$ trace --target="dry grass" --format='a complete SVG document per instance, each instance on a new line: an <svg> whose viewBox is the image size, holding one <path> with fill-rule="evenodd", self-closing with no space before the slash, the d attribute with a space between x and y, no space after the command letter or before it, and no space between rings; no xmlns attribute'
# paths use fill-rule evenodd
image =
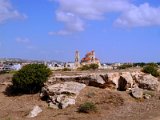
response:
<svg viewBox="0 0 160 120"><path fill-rule="evenodd" d="M147 118L143 120L148 120L149 117L147 117L152 115L156 117L159 115L156 111L160 111L160 105L159 96L155 94L155 98L151 99L150 101L138 102L130 96L125 92L112 91L112 90L107 89L103 89L92 87L87 86L86 88L82 90L76 100L76 105L70 106L65 109L60 110L50 109L45 101L43 101L39 98L39 94L26 95L14 96L7 96L4 92L7 86L5 85L0 85L0 120L28 120L26 117L31 110L36 105L40 106L42 108L43 112L41 113L36 117L31 120L54 120L52 119L59 120L117 120L121 119L126 120L141 120L141 118ZM98 111L95 113L86 114L84 113L80 113L77 111L79 106L84 103L86 102L86 101L94 103L96 106ZM0 82L10 82L11 80L12 75L8 74L4 74L6 75L0 75ZM65 72L65 74L70 74L71 76L71 73ZM148 106L149 107L149 111L147 111ZM75 72L74 74L80 74ZM144 107L147 106L147 108Z"/></svg>

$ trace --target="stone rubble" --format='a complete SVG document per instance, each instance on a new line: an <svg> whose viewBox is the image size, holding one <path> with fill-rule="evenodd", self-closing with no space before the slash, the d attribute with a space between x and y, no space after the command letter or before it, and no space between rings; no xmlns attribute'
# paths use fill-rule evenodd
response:
<svg viewBox="0 0 160 120"><path fill-rule="evenodd" d="M158 78L155 77L150 74L147 74L139 77L137 77L136 81L138 85L140 88L154 91L160 91L160 81L159 83Z"/></svg>
<svg viewBox="0 0 160 120"><path fill-rule="evenodd" d="M31 111L27 117L30 118L36 117L38 114L42 112L42 109L38 106L34 106L32 111Z"/></svg>
<svg viewBox="0 0 160 120"><path fill-rule="evenodd" d="M132 96L138 99L144 98L143 97L143 89L141 89L137 87L136 88L132 88L131 92L132 90Z"/></svg>
<svg viewBox="0 0 160 120"><path fill-rule="evenodd" d="M56 108L56 109L60 108L62 109L67 107L67 106L75 104L77 96L78 96L81 90L85 88L85 86L92 86L102 88L108 88L121 91L130 91L131 94L136 98L141 98L145 97L147 99L151 98L149 97L151 96L143 95L143 89L147 90L158 91L160 90L160 83L157 78L149 74L145 74L142 72L120 72L122 73L117 72L114 72L110 73L105 73L101 74L97 73L87 74L82 75L68 76L57 75L53 77L53 76L46 82L44 88L43 86L42 91L40 95L43 99L43 97L47 96L48 98L49 107Z"/></svg>
<svg viewBox="0 0 160 120"><path fill-rule="evenodd" d="M41 97L45 97L47 95L49 98L49 107L57 108L61 108L62 109L67 107L67 106L75 104L75 100L79 94L80 91L84 88L85 88L86 85L82 83L74 82L62 82L64 83L59 83L51 85L45 86L42 90L41 94L40 95Z"/></svg>

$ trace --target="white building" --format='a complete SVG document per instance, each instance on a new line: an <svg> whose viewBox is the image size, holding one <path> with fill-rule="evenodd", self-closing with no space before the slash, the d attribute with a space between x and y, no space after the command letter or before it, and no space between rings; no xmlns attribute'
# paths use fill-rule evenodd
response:
<svg viewBox="0 0 160 120"><path fill-rule="evenodd" d="M15 64L11 66L11 69L14 70L18 71L19 70L23 67L22 66L21 64Z"/></svg>

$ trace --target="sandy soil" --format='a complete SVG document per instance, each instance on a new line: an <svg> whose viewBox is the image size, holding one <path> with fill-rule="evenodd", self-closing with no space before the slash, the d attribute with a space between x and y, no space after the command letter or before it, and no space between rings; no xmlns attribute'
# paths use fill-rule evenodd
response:
<svg viewBox="0 0 160 120"><path fill-rule="evenodd" d="M10 82L12 75L11 75L5 74L7 75L0 75L0 120L28 120L30 119L26 117L31 110L36 105L40 106L42 108L43 112L38 115L37 117L31 119L34 120L160 120L160 93L151 93L155 96L148 100L137 100L133 98L126 92L122 92L105 89L103 89L92 87L87 87L81 91L81 92L76 101L76 105L70 106L67 108L62 110L58 110L52 109L48 107L47 103L39 98L39 94L30 95L12 96L8 96L5 92L7 85L2 83L7 82L5 83L10 83ZM83 113L79 113L77 112L77 108L86 101L90 101L94 103L97 107L97 112L95 113L91 113L87 114Z"/></svg>

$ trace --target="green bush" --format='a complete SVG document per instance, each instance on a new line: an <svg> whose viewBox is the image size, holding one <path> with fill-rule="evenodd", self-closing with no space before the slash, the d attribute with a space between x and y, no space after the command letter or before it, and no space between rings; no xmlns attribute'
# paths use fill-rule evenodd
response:
<svg viewBox="0 0 160 120"><path fill-rule="evenodd" d="M97 111L97 109L94 103L90 102L85 102L84 104L80 105L79 109L78 107L78 112L86 113L95 112Z"/></svg>
<svg viewBox="0 0 160 120"><path fill-rule="evenodd" d="M120 66L119 65L118 69L125 69L133 67L132 66L132 64L124 64Z"/></svg>
<svg viewBox="0 0 160 120"><path fill-rule="evenodd" d="M157 68L158 68L158 64L154 63L147 63L147 65Z"/></svg>
<svg viewBox="0 0 160 120"><path fill-rule="evenodd" d="M83 70L89 70L89 68L90 70L89 65L84 65L78 69Z"/></svg>
<svg viewBox="0 0 160 120"><path fill-rule="evenodd" d="M94 70L98 69L99 65L97 64L92 64L88 65L84 65L79 69L82 70Z"/></svg>
<svg viewBox="0 0 160 120"><path fill-rule="evenodd" d="M156 77L158 77L160 75L158 71L158 66L154 64L147 64L147 65L143 67L142 71L145 73L148 73Z"/></svg>
<svg viewBox="0 0 160 120"><path fill-rule="evenodd" d="M71 69L69 68L66 68L62 69L62 71L71 71Z"/></svg>
<svg viewBox="0 0 160 120"><path fill-rule="evenodd" d="M89 68L90 66L90 69L96 70L94 69L98 69L99 65L97 64L90 64Z"/></svg>
<svg viewBox="0 0 160 120"><path fill-rule="evenodd" d="M143 67L147 64L142 62L140 63L133 63L134 68L135 67L140 66L138 67Z"/></svg>
<svg viewBox="0 0 160 120"><path fill-rule="evenodd" d="M30 64L23 67L23 68L14 74L12 80L13 88L24 93L34 93L38 92L46 81L50 74L51 74L51 70L46 66L43 64Z"/></svg>

